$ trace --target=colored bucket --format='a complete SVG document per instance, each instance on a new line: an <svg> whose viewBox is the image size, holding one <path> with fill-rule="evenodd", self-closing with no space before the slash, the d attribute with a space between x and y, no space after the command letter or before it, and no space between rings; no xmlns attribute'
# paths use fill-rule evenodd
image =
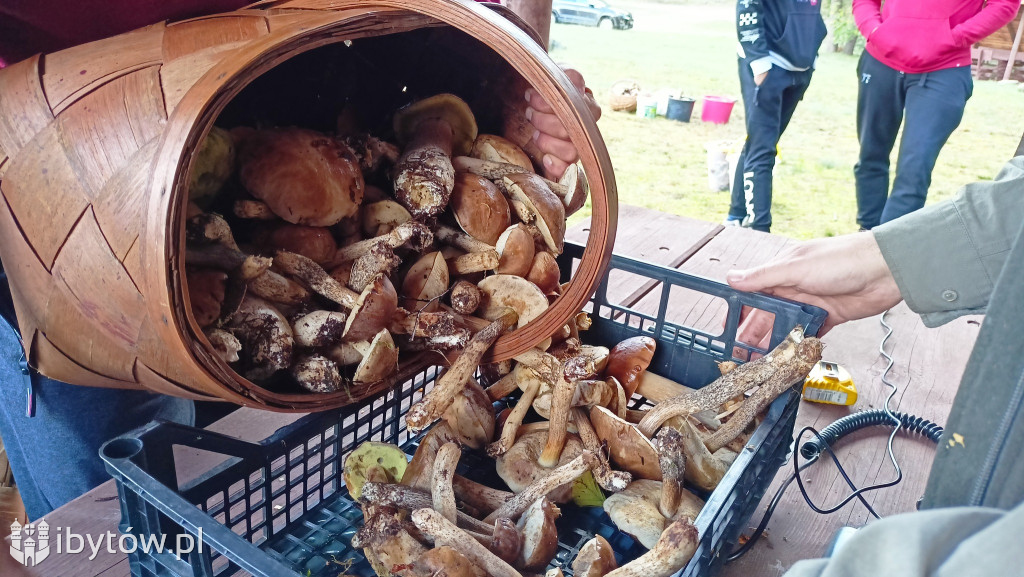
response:
<svg viewBox="0 0 1024 577"><path fill-rule="evenodd" d="M656 118L657 114L657 105L658 101L655 97L648 95L640 95L637 100L637 104L636 115L640 117L649 118Z"/></svg>
<svg viewBox="0 0 1024 577"><path fill-rule="evenodd" d="M669 98L665 114L666 118L683 122L690 122L695 100L691 98L681 97L683 98Z"/></svg>
<svg viewBox="0 0 1024 577"><path fill-rule="evenodd" d="M703 98L701 120L705 122L709 122L719 124L724 124L728 122L731 112L736 101L731 98L707 95Z"/></svg>

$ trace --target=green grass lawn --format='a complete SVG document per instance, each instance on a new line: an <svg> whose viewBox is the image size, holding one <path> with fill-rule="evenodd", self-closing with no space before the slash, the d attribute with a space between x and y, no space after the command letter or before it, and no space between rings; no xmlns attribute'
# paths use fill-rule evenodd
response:
<svg viewBox="0 0 1024 577"><path fill-rule="evenodd" d="M708 94L739 96L732 2L691 3L619 1L614 5L633 11L637 28L627 31L603 30L578 26L552 24L552 58L579 68L605 110L599 126L611 156L620 202L711 221L720 221L728 210L728 193L708 190L706 142L743 139L744 135L742 102L737 102L728 124L718 125L700 122L701 96ZM780 159L774 183L773 232L803 239L847 233L857 230L852 170L858 151L855 128L856 57L822 52L810 87L780 143ZM1017 86L979 80L962 123L942 151L934 175L928 203L947 198L968 182L993 178L1015 148L1024 130L1024 95ZM608 109L608 92L613 82L634 78L644 90L677 90L697 100L690 124L662 118L648 119Z"/></svg>

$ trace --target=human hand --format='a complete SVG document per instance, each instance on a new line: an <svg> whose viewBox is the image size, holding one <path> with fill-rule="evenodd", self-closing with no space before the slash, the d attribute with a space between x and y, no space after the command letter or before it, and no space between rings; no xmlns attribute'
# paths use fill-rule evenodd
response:
<svg viewBox="0 0 1024 577"><path fill-rule="evenodd" d="M768 75L769 71L765 71L765 72L758 74L754 76L754 82L756 86L760 86L764 81Z"/></svg>
<svg viewBox="0 0 1024 577"><path fill-rule="evenodd" d="M729 285L737 289L752 292L760 292L814 305L827 310L828 317L818 335L823 335L838 324L878 314L898 304L902 299L897 285L871 233L858 233L839 237L804 242L780 254L761 266L750 269L729 271L726 278ZM747 316L740 328L740 341L759 346L771 329L771 316L764 313Z"/></svg>
<svg viewBox="0 0 1024 577"><path fill-rule="evenodd" d="M525 114L527 119L535 129L532 139L543 155L541 161L543 166L544 176L552 180L558 180L563 174L568 166L579 159L578 151L569 138L569 134L550 106L541 95L532 89L528 89L525 94L528 105ZM591 92L587 89L582 75L574 69L563 66L563 70L583 97L595 120L600 118L601 110Z"/></svg>

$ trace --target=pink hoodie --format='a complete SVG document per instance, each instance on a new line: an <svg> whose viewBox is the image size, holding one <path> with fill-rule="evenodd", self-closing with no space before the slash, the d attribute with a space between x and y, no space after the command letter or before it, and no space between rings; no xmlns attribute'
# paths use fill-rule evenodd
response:
<svg viewBox="0 0 1024 577"><path fill-rule="evenodd" d="M886 0L883 7L881 0L853 0L853 12L857 28L867 40L866 50L881 62L899 71L907 73L921 73L954 67L971 65L970 46L989 35L1012 20L1020 5L1021 0L964 0Z"/></svg>

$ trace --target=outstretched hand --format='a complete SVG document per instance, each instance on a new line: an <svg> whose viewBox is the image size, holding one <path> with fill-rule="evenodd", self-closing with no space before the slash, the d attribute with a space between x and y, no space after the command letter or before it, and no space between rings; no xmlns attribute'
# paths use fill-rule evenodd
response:
<svg viewBox="0 0 1024 577"><path fill-rule="evenodd" d="M838 324L879 314L897 304L902 300L897 284L871 232L804 242L784 252L762 265L751 269L730 271L726 278L729 285L739 290L769 294L821 307L828 312L828 317L818 335L822 335ZM746 344L759 345L770 335L771 327L770 315L748 315L741 325L739 339Z"/></svg>
<svg viewBox="0 0 1024 577"><path fill-rule="evenodd" d="M569 138L569 134L550 106L541 95L532 89L528 89L524 95L529 105L526 109L526 117L536 130L533 135L533 139L539 150L543 152L542 162L545 177L555 181L560 178L568 166L579 159L578 151ZM587 89L582 75L576 69L563 67L565 73L584 98L595 120L600 118L601 110L592 93Z"/></svg>

